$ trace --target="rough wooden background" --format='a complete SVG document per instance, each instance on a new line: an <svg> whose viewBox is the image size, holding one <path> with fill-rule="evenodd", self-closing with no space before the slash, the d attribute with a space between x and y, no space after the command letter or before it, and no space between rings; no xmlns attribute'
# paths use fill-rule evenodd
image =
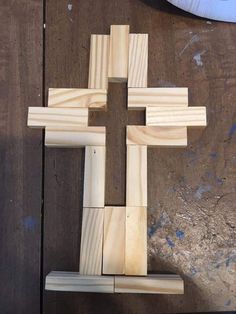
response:
<svg viewBox="0 0 236 314"><path fill-rule="evenodd" d="M119 0L30 0L0 2L0 94L0 251L0 313L6 314L63 313L168 313L206 311L233 311L236 307L236 254L235 243L236 207L235 196L236 180L236 25L203 20L181 12L162 1ZM112 295L45 292L43 288L45 275L52 270L78 271L82 204L84 151L80 149L44 149L42 139L42 131L26 129L27 106L42 106L46 104L48 87L86 87L88 78L89 40L91 33L109 33L109 24L130 24L131 32L149 33L149 86L178 87L189 86L190 105L207 106L209 126L203 131L197 130L189 132L189 145L187 149L148 149L148 263L150 271L164 271L175 272L183 276L186 283L185 296L151 295ZM107 113L90 113L90 125L107 125L108 141L106 204L125 205L125 124L144 123L143 112L126 114L126 85L110 84L109 89L109 109Z"/></svg>

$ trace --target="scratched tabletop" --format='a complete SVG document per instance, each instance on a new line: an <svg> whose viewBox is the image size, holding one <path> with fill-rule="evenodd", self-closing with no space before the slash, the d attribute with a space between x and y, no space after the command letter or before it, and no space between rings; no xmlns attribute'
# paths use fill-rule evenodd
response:
<svg viewBox="0 0 236 314"><path fill-rule="evenodd" d="M109 313L173 313L213 311L233 311L236 307L236 195L236 25L201 19L182 12L163 1L117 0L33 0L11 0L0 4L1 47L0 54L0 103L0 240L0 269L1 273L0 290L0 313L36 314ZM89 41L91 33L108 34L110 24L129 24L132 32L149 34L149 60L148 83L150 87L189 87L189 106L207 106L208 128L188 131L188 148L149 148L148 153L148 268L150 272L173 272L181 275L185 282L185 295L171 295L103 294L44 292L45 275L51 270L78 271L81 228L83 184L84 149L60 149L44 148L42 130L27 129L26 124L28 106L47 106L47 91L49 87L86 88L88 79L89 51ZM108 112L90 112L89 125L105 125L107 130L106 193L106 205L125 205L125 125L130 124L144 124L144 112L128 112L126 108L127 92L126 84L109 84Z"/></svg>

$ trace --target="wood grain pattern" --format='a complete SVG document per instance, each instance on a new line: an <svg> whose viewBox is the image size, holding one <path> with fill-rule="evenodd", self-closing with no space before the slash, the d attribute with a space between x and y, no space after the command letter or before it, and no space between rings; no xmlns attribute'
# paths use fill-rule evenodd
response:
<svg viewBox="0 0 236 314"><path fill-rule="evenodd" d="M140 276L142 275L147 276L147 207L126 207L126 230L125 253L125 275L136 275Z"/></svg>
<svg viewBox="0 0 236 314"><path fill-rule="evenodd" d="M147 87L148 73L148 34L129 34L129 58L128 81L128 87Z"/></svg>
<svg viewBox="0 0 236 314"><path fill-rule="evenodd" d="M93 34L92 36L91 34L90 47L89 72L88 87L88 88L101 89L107 89L108 87L108 71L109 49L109 41L110 36L108 35L97 35Z"/></svg>
<svg viewBox="0 0 236 314"><path fill-rule="evenodd" d="M34 132L26 127L28 105L33 104L37 106L43 106L43 89L42 82L43 70L42 66L43 58L43 0L31 1L24 0L14 2L0 1L0 95L0 217L1 221L0 234L0 272L1 276L0 285L0 314L7 314L15 313L20 314L38 314L41 310L40 290L41 274L41 257L42 249L41 234L42 182L43 160L42 135L41 131Z"/></svg>
<svg viewBox="0 0 236 314"><path fill-rule="evenodd" d="M122 82L127 81L128 75L128 69L129 47L129 25L111 25L110 32L110 41L109 56L108 77L110 82Z"/></svg>
<svg viewBox="0 0 236 314"><path fill-rule="evenodd" d="M115 293L131 293L164 294L184 294L184 283L181 277L177 275L149 275L146 277L135 277L115 276Z"/></svg>
<svg viewBox="0 0 236 314"><path fill-rule="evenodd" d="M46 277L45 288L46 290L57 291L83 292L109 293L114 293L114 277L110 276L85 276L81 275L77 272L69 272L51 271Z"/></svg>
<svg viewBox="0 0 236 314"><path fill-rule="evenodd" d="M92 146L86 146L85 151L84 183L83 202L83 207L104 207L105 203L105 179L106 151L106 147Z"/></svg>
<svg viewBox="0 0 236 314"><path fill-rule="evenodd" d="M84 127L88 126L88 108L60 108L38 107L28 107L28 115L27 126L32 127L39 128L51 126L75 126Z"/></svg>
<svg viewBox="0 0 236 314"><path fill-rule="evenodd" d="M104 109L106 108L107 98L107 89L93 89L71 88L49 88L48 95L48 107L75 108L85 108Z"/></svg>
<svg viewBox="0 0 236 314"><path fill-rule="evenodd" d="M170 127L148 126L127 126L127 145L137 145L160 146L167 146L182 147L187 146L187 127Z"/></svg>
<svg viewBox="0 0 236 314"><path fill-rule="evenodd" d="M79 271L81 275L101 275L102 271L102 254L103 232L104 208L83 208L82 231L81 237L80 256L80 260Z"/></svg>
<svg viewBox="0 0 236 314"><path fill-rule="evenodd" d="M126 212L126 207L105 207L104 214L104 231L103 254L103 274L124 274L125 264L125 234Z"/></svg>
<svg viewBox="0 0 236 314"><path fill-rule="evenodd" d="M128 109L141 109L145 108L149 106L175 106L175 105L183 107L188 107L188 88L128 88Z"/></svg>
<svg viewBox="0 0 236 314"><path fill-rule="evenodd" d="M175 126L173 127L180 126L200 127L204 127L207 125L206 112L206 107L189 107L183 108L176 106L169 106L163 107L146 107L146 125L150 126L154 125L159 126Z"/></svg>
<svg viewBox="0 0 236 314"><path fill-rule="evenodd" d="M69 148L89 146L104 146L106 140L105 127L58 127L46 127L45 134L45 144L46 146L62 148Z"/></svg>
<svg viewBox="0 0 236 314"><path fill-rule="evenodd" d="M143 145L127 145L127 161L126 166L127 168L126 173L126 206L147 206L147 146Z"/></svg>

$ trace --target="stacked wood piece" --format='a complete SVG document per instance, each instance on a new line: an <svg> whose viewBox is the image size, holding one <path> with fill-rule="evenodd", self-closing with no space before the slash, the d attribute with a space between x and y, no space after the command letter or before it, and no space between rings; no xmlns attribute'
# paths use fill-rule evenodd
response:
<svg viewBox="0 0 236 314"><path fill-rule="evenodd" d="M177 275L147 275L147 206L148 202L147 191L147 146L173 146L178 147L187 145L187 127L206 126L206 107L188 107L188 88L148 88L148 34L129 34L129 25L112 25L110 35L91 35L88 89L69 89L63 88L49 89L48 108L29 108L28 119L28 127L45 127L45 145L56 147L85 147L85 162L83 208L82 229L79 273L59 272L51 272L46 279L46 290L112 293L156 293L177 294L184 293L183 280ZM105 127L94 127L88 126L88 112L90 108L97 109L106 109L108 82L127 82L128 88L128 109L144 109L146 113L146 126L127 126L126 206L120 207L111 207L105 206L105 187L106 139Z"/></svg>

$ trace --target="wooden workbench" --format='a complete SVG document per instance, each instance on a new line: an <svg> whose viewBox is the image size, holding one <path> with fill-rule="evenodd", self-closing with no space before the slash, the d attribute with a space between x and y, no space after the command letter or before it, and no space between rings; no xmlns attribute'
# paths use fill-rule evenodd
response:
<svg viewBox="0 0 236 314"><path fill-rule="evenodd" d="M236 25L203 20L183 13L162 1L116 0L47 0L19 0L0 3L0 86L1 90L0 107L0 256L1 279L0 284L0 313L8 314L61 313L167 313L207 311L233 311L236 307L235 192L236 140ZM144 295L107 295L83 293L60 293L43 291L45 275L52 270L79 271L79 252L82 206L84 150L80 149L44 149L42 131L26 128L27 106L45 106L47 99L47 88L52 87L87 87L89 54L89 39L91 33L108 33L110 24L130 24L131 32L149 33L149 86L178 87L190 87L190 105L207 106L208 126L204 131L190 131L188 149L148 149L148 259L149 270L174 272L182 275L185 281L185 296ZM106 125L109 134L107 164L106 205L125 205L125 125L144 122L144 112L126 114L126 85L109 84L108 113L90 113L90 125Z"/></svg>

